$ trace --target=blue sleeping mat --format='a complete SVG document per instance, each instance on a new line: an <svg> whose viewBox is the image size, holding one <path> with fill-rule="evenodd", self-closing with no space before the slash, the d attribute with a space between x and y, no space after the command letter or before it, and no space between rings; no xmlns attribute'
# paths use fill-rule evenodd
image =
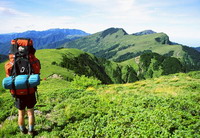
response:
<svg viewBox="0 0 200 138"><path fill-rule="evenodd" d="M15 77L12 76L4 78L2 82L3 88L8 89L14 89L13 87L13 83L14 85L16 90L17 89L27 89L29 86L29 88L33 88L40 84L40 78L39 74L35 74L33 75L19 75ZM14 80L14 83L13 82Z"/></svg>

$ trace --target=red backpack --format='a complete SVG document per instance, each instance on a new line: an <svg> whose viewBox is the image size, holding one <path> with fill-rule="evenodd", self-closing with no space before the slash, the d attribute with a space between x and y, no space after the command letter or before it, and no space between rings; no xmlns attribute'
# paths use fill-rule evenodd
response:
<svg viewBox="0 0 200 138"><path fill-rule="evenodd" d="M33 47L33 42L31 39L23 38L17 38L11 41L11 46L9 54L9 60L5 65L6 77L11 76L24 75L39 74L41 68L39 60L35 57L35 51L36 51ZM31 94L35 92L37 88L28 88L26 89L12 89L10 90L11 94L18 95L24 95Z"/></svg>

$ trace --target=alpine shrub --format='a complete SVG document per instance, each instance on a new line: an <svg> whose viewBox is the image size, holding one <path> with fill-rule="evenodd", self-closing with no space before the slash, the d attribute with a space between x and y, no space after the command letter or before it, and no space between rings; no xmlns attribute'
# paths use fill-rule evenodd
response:
<svg viewBox="0 0 200 138"><path fill-rule="evenodd" d="M93 77L86 77L85 75L79 76L77 75L73 78L75 79L71 82L71 86L78 89L85 89L89 87L95 87L99 84L101 84L101 81Z"/></svg>

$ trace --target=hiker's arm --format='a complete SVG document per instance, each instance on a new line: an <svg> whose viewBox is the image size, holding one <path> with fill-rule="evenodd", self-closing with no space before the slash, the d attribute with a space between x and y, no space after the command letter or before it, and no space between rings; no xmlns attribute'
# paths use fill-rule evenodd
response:
<svg viewBox="0 0 200 138"><path fill-rule="evenodd" d="M12 63L9 61L5 63L5 67L6 77L9 77L10 75L10 74L12 67Z"/></svg>

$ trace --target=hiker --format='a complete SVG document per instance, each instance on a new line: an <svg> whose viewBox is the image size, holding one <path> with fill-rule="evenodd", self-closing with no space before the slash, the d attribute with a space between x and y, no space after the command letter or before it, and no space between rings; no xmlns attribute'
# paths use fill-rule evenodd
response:
<svg viewBox="0 0 200 138"><path fill-rule="evenodd" d="M34 107L37 102L36 100L36 96L35 92L37 91L37 87L35 86L39 85L40 62L39 61L34 55L36 50L33 47L33 42L31 39L23 38L17 38L11 41L11 47L9 53L9 60L5 65L6 76L5 80L3 80L5 84L5 88L10 89L10 91L15 100L15 105L17 109L18 107L18 124L20 131L24 134L36 135L37 132L34 129L35 118L34 113ZM28 121L28 126L29 124L28 130L25 126L25 111L27 107ZM10 83L6 83L10 81L12 81ZM33 83L38 83L36 84Z"/></svg>

